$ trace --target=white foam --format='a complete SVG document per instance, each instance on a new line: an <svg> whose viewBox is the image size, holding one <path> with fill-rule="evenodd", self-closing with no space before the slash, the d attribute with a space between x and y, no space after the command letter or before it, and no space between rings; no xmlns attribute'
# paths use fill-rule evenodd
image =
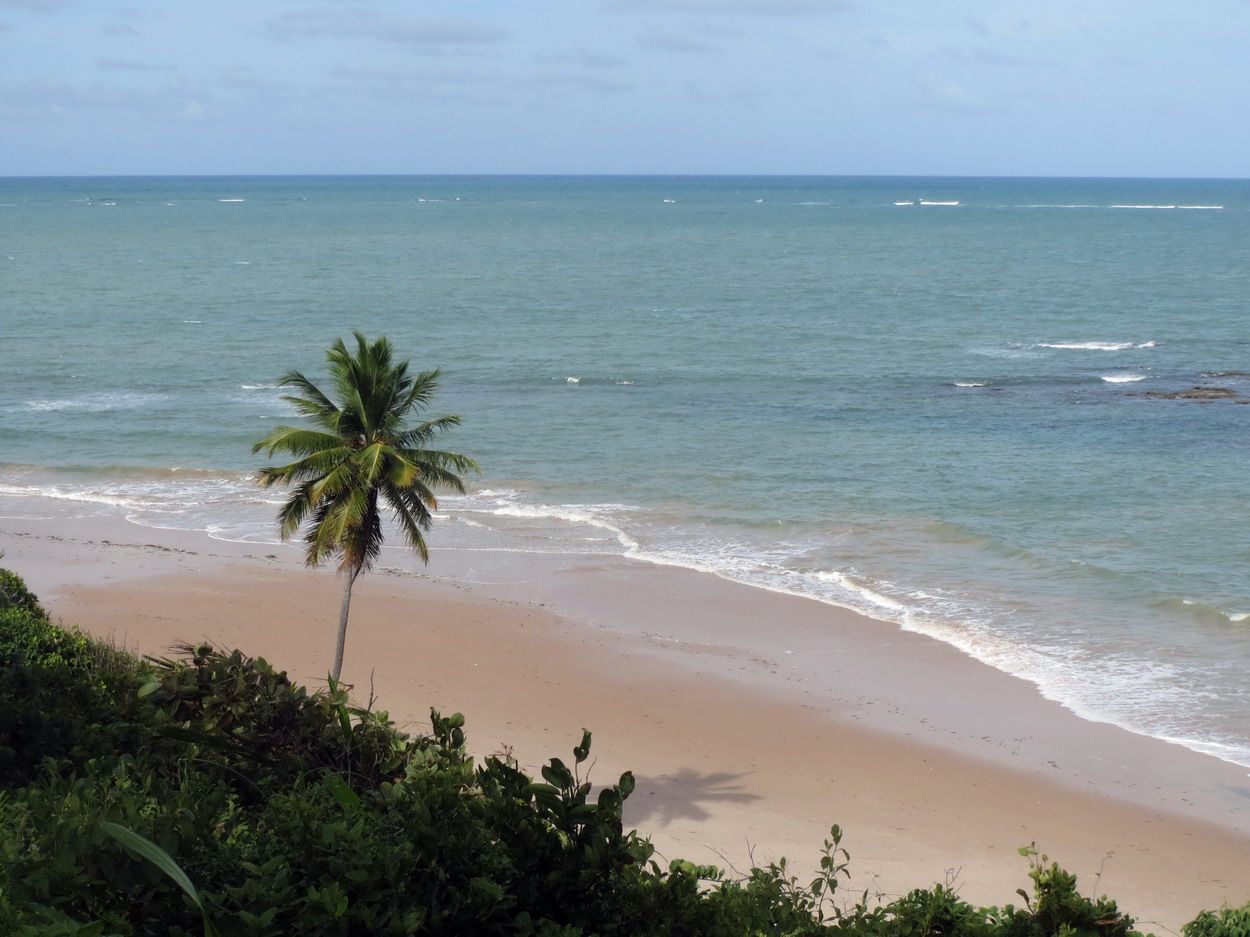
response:
<svg viewBox="0 0 1250 937"><path fill-rule="evenodd" d="M897 201L893 203L896 206L910 206L916 204L912 201Z"/></svg>
<svg viewBox="0 0 1250 937"><path fill-rule="evenodd" d="M219 202L226 203L240 203L246 200L242 198L231 198L227 199L223 198L224 199L218 199Z"/></svg>
<svg viewBox="0 0 1250 937"><path fill-rule="evenodd" d="M875 606L895 612L900 612L906 610L906 606L902 603L870 588L863 583L847 575L837 571L820 571L815 574L816 578L822 581L830 582L866 600Z"/></svg>
<svg viewBox="0 0 1250 937"><path fill-rule="evenodd" d="M1038 343L1037 347L1070 350L1085 350L1116 351L1134 348L1141 348L1156 347L1157 343L1153 341L1141 343L1127 342L1103 342L1091 341L1089 342L1072 342Z"/></svg>
<svg viewBox="0 0 1250 937"><path fill-rule="evenodd" d="M121 507L151 509L155 507L149 503L118 495L100 492L70 490L48 486L17 486L0 484L0 494L24 497L35 497L66 501L90 503Z"/></svg>
<svg viewBox="0 0 1250 937"><path fill-rule="evenodd" d="M987 385L983 382L960 382L954 382L954 386L967 388L978 387L983 387Z"/></svg>
<svg viewBox="0 0 1250 937"><path fill-rule="evenodd" d="M276 384L245 384L240 385L240 389L249 390L272 389L276 389L280 386Z"/></svg>
<svg viewBox="0 0 1250 937"><path fill-rule="evenodd" d="M36 411L61 411L102 412L139 409L165 399L167 395L144 393L97 393L75 398L53 399L39 399L27 401L22 405L24 409Z"/></svg>
<svg viewBox="0 0 1250 937"><path fill-rule="evenodd" d="M1116 375L1102 375L1101 378L1104 382L1113 383L1128 383L1141 381L1146 379L1146 375L1134 374L1120 374Z"/></svg>
<svg viewBox="0 0 1250 937"><path fill-rule="evenodd" d="M1178 206L1174 204L1114 204L1110 207L1117 209L1174 209Z"/></svg>
<svg viewBox="0 0 1250 937"><path fill-rule="evenodd" d="M923 206L957 206L961 204L959 201L935 201L920 199L919 204Z"/></svg>
<svg viewBox="0 0 1250 937"><path fill-rule="evenodd" d="M1225 207L1222 205L1179 205L1178 208L1188 210L1220 210Z"/></svg>
<svg viewBox="0 0 1250 937"><path fill-rule="evenodd" d="M638 550L639 544L622 529L603 517L603 513L612 513L627 509L621 505L525 505L513 503L499 506L486 512L498 516L547 520L554 520L589 526L610 532L625 549L627 556Z"/></svg>
<svg viewBox="0 0 1250 937"><path fill-rule="evenodd" d="M566 383L573 384L579 384L582 378L570 376L565 378Z"/></svg>
<svg viewBox="0 0 1250 937"><path fill-rule="evenodd" d="M1044 357L1043 353L1018 346L1007 348L971 348L969 353L990 357L1014 359L1023 358L1039 358Z"/></svg>

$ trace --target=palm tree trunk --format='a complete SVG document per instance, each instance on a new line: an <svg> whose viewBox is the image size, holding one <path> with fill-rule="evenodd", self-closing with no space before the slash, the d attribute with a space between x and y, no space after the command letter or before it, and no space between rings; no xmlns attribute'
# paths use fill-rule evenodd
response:
<svg viewBox="0 0 1250 937"><path fill-rule="evenodd" d="M343 661L352 589L355 581L360 571L360 565L355 565L345 570L345 583L341 605L335 657L332 674L333 680L337 682L340 678Z"/></svg>

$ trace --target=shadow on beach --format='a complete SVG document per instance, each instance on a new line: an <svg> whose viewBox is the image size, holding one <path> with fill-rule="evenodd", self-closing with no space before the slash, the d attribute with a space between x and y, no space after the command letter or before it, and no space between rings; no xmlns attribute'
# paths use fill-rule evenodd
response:
<svg viewBox="0 0 1250 937"><path fill-rule="evenodd" d="M643 824L665 826L680 820L704 821L711 817L710 809L719 804L745 804L760 800L761 796L744 790L736 782L745 775L726 772L716 772L702 775L692 769L687 768L655 778L637 777L637 789L624 806L628 824Z"/></svg>

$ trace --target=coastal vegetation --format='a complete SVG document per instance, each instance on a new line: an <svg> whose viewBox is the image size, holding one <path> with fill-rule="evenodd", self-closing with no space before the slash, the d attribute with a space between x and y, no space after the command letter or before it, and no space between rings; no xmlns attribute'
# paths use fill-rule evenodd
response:
<svg viewBox="0 0 1250 937"><path fill-rule="evenodd" d="M449 415L411 425L411 418L428 407L438 387L438 369L410 374L408 360L395 362L392 344L383 336L371 343L358 331L354 354L339 338L326 353L332 393L327 395L299 371L288 372L279 382L300 392L283 398L312 423L314 428L279 426L253 447L253 452L284 453L296 457L290 464L262 468L257 479L263 487L286 483L296 486L278 514L281 539L293 538L305 524L306 563L311 566L336 557L344 584L332 677L336 680L341 676L352 589L357 577L373 566L384 540L380 502L388 507L408 546L428 563L428 550L424 537L438 504L433 490L440 486L463 492L462 474L478 470L475 461L457 453L427 448L434 438L460 423L459 416Z"/></svg>
<svg viewBox="0 0 1250 937"><path fill-rule="evenodd" d="M585 731L568 761L553 757L534 778L504 753L477 760L468 753L464 717L432 712L428 733L411 737L398 731L385 713L353 702L335 679L324 689L301 688L265 661L205 644L183 646L174 657L141 659L52 622L18 577L2 572L0 612L0 933L14 937L191 937L345 937L349 935L471 934L561 937L600 935L786 935L1028 937L1133 936L1134 921L1106 897L1083 897L1074 878L1031 848L1023 851L1022 870L1033 883L1018 905L972 907L945 885L918 888L900 897L844 896L849 859L836 826L818 854L819 873L801 881L783 860L740 876L678 859L661 868L647 838L623 825L623 807L635 784L629 772L597 790L586 775L592 735ZM1203 913L1184 929L1186 937L1242 937L1250 923L1249 907Z"/></svg>

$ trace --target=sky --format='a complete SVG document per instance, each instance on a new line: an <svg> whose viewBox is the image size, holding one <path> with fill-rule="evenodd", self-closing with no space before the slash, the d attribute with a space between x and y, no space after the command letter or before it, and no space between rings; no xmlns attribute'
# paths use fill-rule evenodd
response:
<svg viewBox="0 0 1250 937"><path fill-rule="evenodd" d="M13 0L0 0L0 175L307 174L727 174L1246 177L1250 158L1250 0L559 0Z"/></svg>

